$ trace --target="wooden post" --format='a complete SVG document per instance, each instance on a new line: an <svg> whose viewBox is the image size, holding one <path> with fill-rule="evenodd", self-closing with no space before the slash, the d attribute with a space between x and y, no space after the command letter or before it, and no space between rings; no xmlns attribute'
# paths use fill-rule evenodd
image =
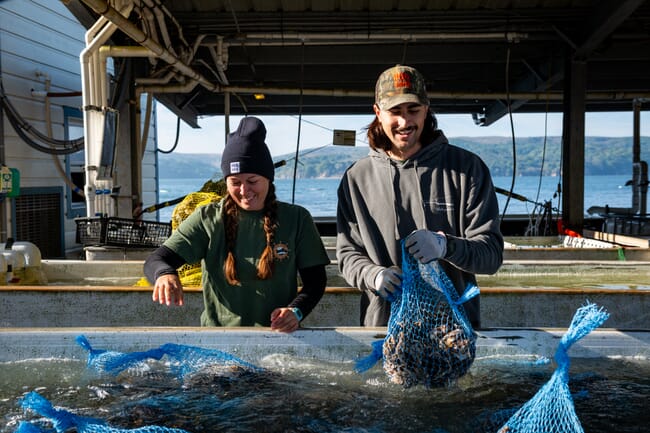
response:
<svg viewBox="0 0 650 433"><path fill-rule="evenodd" d="M565 66L563 122L563 139L562 182L563 186L562 203L562 218L564 226L581 234L584 223L584 200L585 120L586 80L586 61L576 60L569 56Z"/></svg>

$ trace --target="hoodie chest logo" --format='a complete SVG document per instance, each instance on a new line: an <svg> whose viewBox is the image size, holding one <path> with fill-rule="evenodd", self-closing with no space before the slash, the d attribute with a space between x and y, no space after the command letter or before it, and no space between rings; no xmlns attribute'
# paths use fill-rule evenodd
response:
<svg viewBox="0 0 650 433"><path fill-rule="evenodd" d="M430 201L429 203L428 201L429 208L434 212L446 212L452 209L453 209L453 204L445 202L446 201Z"/></svg>

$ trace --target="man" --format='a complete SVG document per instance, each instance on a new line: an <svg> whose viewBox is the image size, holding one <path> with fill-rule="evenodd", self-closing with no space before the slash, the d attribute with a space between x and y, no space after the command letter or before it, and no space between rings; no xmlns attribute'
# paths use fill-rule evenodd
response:
<svg viewBox="0 0 650 433"><path fill-rule="evenodd" d="M353 164L345 173L338 189L337 230L337 257L340 269L347 282L361 290L361 326L386 326L390 313L389 300L399 293L401 285L401 240L405 238L405 247L423 264L437 259L461 295L469 283L476 283L475 273L493 274L498 270L503 260L503 238L499 228L498 203L488 168L477 155L450 144L442 132L437 129L437 121L430 109L424 78L412 67L398 65L383 72L376 82L374 110L376 117L368 127L369 155ZM463 304L473 327L480 328L479 296Z"/></svg>

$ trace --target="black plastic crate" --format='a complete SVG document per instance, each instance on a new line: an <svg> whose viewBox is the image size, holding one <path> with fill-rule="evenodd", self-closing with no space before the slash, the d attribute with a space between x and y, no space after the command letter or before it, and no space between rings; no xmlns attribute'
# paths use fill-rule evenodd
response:
<svg viewBox="0 0 650 433"><path fill-rule="evenodd" d="M76 242L85 246L92 245L101 245L105 243L106 237L106 218L75 218L76 226Z"/></svg>
<svg viewBox="0 0 650 433"><path fill-rule="evenodd" d="M171 234L171 224L167 223L111 217L107 218L87 218L77 219L77 242L86 245L97 245L118 246L136 248L154 248L160 246Z"/></svg>

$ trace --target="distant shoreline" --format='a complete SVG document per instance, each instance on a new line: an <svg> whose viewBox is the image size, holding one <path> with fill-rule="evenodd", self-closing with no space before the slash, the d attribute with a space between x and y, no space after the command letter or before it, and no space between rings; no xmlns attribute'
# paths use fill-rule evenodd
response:
<svg viewBox="0 0 650 433"><path fill-rule="evenodd" d="M512 143L509 137L491 137L469 138L457 137L450 141L454 145L464 148L480 156L490 170L492 176L511 176L514 166L517 170L517 177L536 176L556 176L561 172L562 160L561 137L527 137L517 139L514 156ZM331 145L320 148L307 149L300 155L298 168L294 169L295 154L278 155L274 157L275 161L286 161L285 165L276 169L276 178L293 179L295 169L298 179L339 179L348 167L368 154L368 146L357 147L335 146ZM585 158L584 175L633 175L632 137L587 137L585 141ZM187 177L187 173L205 173L204 179L220 179L220 154L198 154L158 154L159 177ZM650 137L642 137L641 142L642 149L650 149ZM641 159L650 160L650 155L642 155Z"/></svg>
<svg viewBox="0 0 650 433"><path fill-rule="evenodd" d="M534 204L552 201L552 208L561 207L560 198L556 193L560 177L545 176L540 179L538 176L521 176L516 178L513 192L528 199L526 203L513 199L508 203L507 214L527 214L540 209ZM304 206L314 217L332 217L336 215L337 199L338 178L314 179L302 178L295 183L295 203ZM590 188L585 188L584 209L586 210L593 206L628 207L632 206L632 187L624 185L632 177L628 175L604 175L586 176L585 184L589 184ZM160 178L160 191L159 202L162 203L198 190L205 182L205 178ZM276 194L279 200L292 203L294 195L292 179L275 178ZM493 178L495 186L505 190L510 190L512 177L497 176ZM170 218L173 207L168 207L161 210L162 221ZM500 193L497 196L502 211L505 204L506 196Z"/></svg>

